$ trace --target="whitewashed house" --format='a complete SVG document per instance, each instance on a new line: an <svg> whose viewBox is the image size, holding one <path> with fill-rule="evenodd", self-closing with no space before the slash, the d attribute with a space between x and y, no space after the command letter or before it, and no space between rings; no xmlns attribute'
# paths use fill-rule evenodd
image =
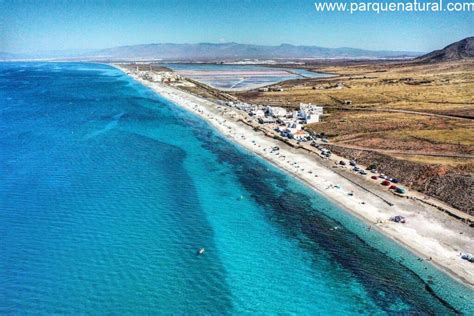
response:
<svg viewBox="0 0 474 316"><path fill-rule="evenodd" d="M323 107L321 106L314 105L310 103L306 104L307 103L300 103L300 108L298 114L299 118L306 124L309 124L319 122L321 117L323 114Z"/></svg>
<svg viewBox="0 0 474 316"><path fill-rule="evenodd" d="M257 117L257 118L261 117L265 117L265 112L261 109L258 109L251 111L250 115Z"/></svg>
<svg viewBox="0 0 474 316"><path fill-rule="evenodd" d="M306 137L308 136L308 133L302 130L298 130L293 133L292 134L292 138L298 141L306 141Z"/></svg>
<svg viewBox="0 0 474 316"><path fill-rule="evenodd" d="M275 107L267 106L267 110L266 108L268 114L273 117L283 117L287 115L287 110L281 107Z"/></svg>

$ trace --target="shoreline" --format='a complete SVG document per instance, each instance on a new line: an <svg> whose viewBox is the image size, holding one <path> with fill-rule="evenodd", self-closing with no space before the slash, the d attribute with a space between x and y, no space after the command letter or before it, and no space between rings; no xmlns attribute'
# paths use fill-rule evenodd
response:
<svg viewBox="0 0 474 316"><path fill-rule="evenodd" d="M447 215L429 206L413 200L387 195L395 203L392 207L382 200L387 193L381 191L379 196L359 184L336 172L316 159L314 155L292 147L279 140L267 136L261 131L257 131L240 121L244 119L239 113L173 87L164 84L146 81L130 73L119 65L112 66L176 105L199 116L207 122L226 138L281 169L352 214L421 258L431 258L430 262L434 267L474 290L474 268L473 264L461 259L458 253L463 252L474 253L474 234L468 226L454 221ZM405 225L386 221L390 216L402 215L408 219ZM268 150L275 146L281 147L277 155Z"/></svg>

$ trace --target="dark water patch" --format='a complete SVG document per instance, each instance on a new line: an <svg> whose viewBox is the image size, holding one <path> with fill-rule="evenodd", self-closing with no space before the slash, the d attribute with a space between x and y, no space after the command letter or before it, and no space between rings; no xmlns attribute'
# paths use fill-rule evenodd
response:
<svg viewBox="0 0 474 316"><path fill-rule="evenodd" d="M315 256L321 256L320 249L334 261L336 265L351 273L364 287L366 291L377 305L387 313L432 314L459 314L457 310L434 292L430 285L414 272L395 260L369 245L359 237L345 229L340 222L334 220L324 214L321 206L314 204L308 195L296 191L288 185L288 180L284 175L274 172L269 172L268 167L256 161L254 157L244 154L211 133L202 131L197 133L207 150L213 151L219 158L220 162L232 165L241 184L250 192L253 199L259 204L264 206L268 220L279 227L290 238L299 240L301 246ZM400 311L400 305L409 305L409 309L402 307ZM308 239L315 244L308 243Z"/></svg>
<svg viewBox="0 0 474 316"><path fill-rule="evenodd" d="M143 122L156 121L160 119L159 115L157 115L155 111L150 111L147 113L142 113L136 114L138 113L132 113L128 112L123 115L120 119L123 121L136 122ZM100 119L105 120L112 119L109 117L103 117Z"/></svg>

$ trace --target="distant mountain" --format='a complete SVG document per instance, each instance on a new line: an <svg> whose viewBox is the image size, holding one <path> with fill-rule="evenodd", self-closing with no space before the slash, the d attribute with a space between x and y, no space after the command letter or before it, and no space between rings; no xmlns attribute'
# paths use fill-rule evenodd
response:
<svg viewBox="0 0 474 316"><path fill-rule="evenodd" d="M176 44L166 43L164 44L149 44L117 47L102 50L95 52L91 57L108 58L131 59L135 58L146 59L181 60L230 60L253 59L288 59L333 58L403 58L419 56L421 53L414 52L392 51L374 51L350 48L326 48L315 46L298 46L287 44L282 44L278 46L255 45L232 43L210 43L188 44Z"/></svg>
<svg viewBox="0 0 474 316"><path fill-rule="evenodd" d="M457 60L473 58L474 56L474 37L469 37L464 39L457 42L451 44L442 49L434 51L425 55L419 57L415 59L415 61L427 63L436 62Z"/></svg>
<svg viewBox="0 0 474 316"><path fill-rule="evenodd" d="M71 53L71 51L55 52L45 52L33 54L23 54L19 55L9 54L0 55L0 60L13 59L45 59L68 60L152 60L181 61L233 61L247 59L330 59L343 58L351 59L412 58L422 54L415 52L393 51L375 51L343 47L344 48L327 48L315 46L298 46L287 44L282 44L277 46L255 45L232 43L213 43L183 44L163 43L161 44L148 44L116 47L92 51Z"/></svg>

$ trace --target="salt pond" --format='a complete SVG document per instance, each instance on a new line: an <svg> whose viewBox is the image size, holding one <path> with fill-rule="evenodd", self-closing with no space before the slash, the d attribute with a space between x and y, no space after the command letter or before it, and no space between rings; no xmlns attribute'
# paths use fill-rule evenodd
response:
<svg viewBox="0 0 474 316"><path fill-rule="evenodd" d="M331 76L330 74L314 72L303 69L280 68L252 65L207 64L178 63L180 64L165 64L165 66L175 71L183 76L193 79L218 89L230 91L246 90L277 83L283 81L295 79L312 78L326 77Z"/></svg>

